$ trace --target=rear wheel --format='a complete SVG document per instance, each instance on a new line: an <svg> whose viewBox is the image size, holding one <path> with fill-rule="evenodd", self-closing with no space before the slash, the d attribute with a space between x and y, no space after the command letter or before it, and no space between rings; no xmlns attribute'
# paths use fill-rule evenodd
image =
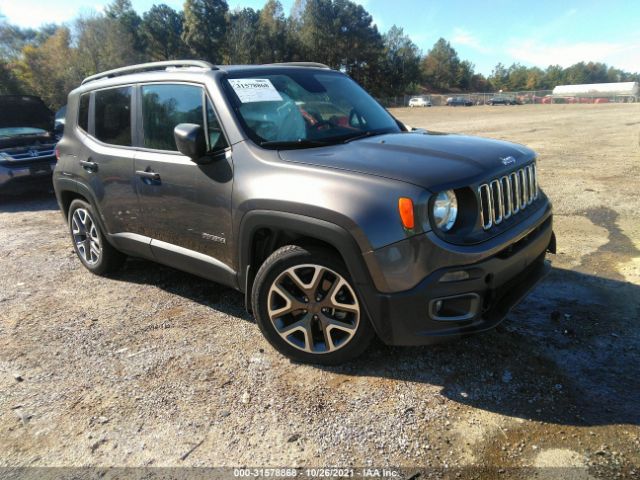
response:
<svg viewBox="0 0 640 480"><path fill-rule="evenodd" d="M366 315L345 266L337 255L326 249L291 245L280 248L267 259L257 273L252 294L252 306L258 324L265 337L278 351L296 361L329 365L339 364L352 359L364 352L374 336L374 332Z"/></svg>
<svg viewBox="0 0 640 480"><path fill-rule="evenodd" d="M107 242L99 224L96 220L96 216L91 205L84 200L76 199L70 205L68 216L68 223L75 251L84 266L93 273L100 274L106 274L119 268L127 257L118 251Z"/></svg>

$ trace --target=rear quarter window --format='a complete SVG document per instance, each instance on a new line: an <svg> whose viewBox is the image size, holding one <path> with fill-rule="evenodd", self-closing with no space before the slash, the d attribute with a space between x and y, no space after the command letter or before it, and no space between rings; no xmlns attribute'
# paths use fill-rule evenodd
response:
<svg viewBox="0 0 640 480"><path fill-rule="evenodd" d="M89 110L90 93L86 93L80 96L78 116L78 126L86 132L88 132Z"/></svg>
<svg viewBox="0 0 640 480"><path fill-rule="evenodd" d="M122 146L132 146L131 125L131 87L120 87L110 89L100 90L95 92L95 131L94 136L99 140L105 143Z"/></svg>

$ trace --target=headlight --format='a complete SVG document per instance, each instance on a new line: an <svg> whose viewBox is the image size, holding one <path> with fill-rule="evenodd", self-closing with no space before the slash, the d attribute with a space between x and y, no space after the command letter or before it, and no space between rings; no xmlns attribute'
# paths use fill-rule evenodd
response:
<svg viewBox="0 0 640 480"><path fill-rule="evenodd" d="M449 231L453 226L457 217L458 208L456 195L453 190L448 190L439 193L435 199L432 212L435 223L438 228L443 231Z"/></svg>

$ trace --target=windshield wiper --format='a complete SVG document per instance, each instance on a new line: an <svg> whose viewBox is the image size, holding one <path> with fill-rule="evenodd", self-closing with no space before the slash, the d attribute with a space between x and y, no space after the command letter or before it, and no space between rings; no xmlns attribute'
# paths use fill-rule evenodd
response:
<svg viewBox="0 0 640 480"><path fill-rule="evenodd" d="M350 136L343 141L343 143L348 143L352 141L364 138L391 133L395 133L391 130L387 129L381 130L373 130Z"/></svg>
<svg viewBox="0 0 640 480"><path fill-rule="evenodd" d="M329 144L329 142L321 140L303 139L291 141L266 141L260 142L259 146L266 147L281 148L286 149L305 148L314 147L325 146Z"/></svg>

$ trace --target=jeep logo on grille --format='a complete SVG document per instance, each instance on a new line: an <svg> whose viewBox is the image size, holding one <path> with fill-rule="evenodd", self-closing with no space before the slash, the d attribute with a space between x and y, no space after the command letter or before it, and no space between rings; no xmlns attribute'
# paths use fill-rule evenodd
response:
<svg viewBox="0 0 640 480"><path fill-rule="evenodd" d="M508 166L516 163L516 159L515 158L511 156L506 156L508 157L500 157L501 161L504 166Z"/></svg>

